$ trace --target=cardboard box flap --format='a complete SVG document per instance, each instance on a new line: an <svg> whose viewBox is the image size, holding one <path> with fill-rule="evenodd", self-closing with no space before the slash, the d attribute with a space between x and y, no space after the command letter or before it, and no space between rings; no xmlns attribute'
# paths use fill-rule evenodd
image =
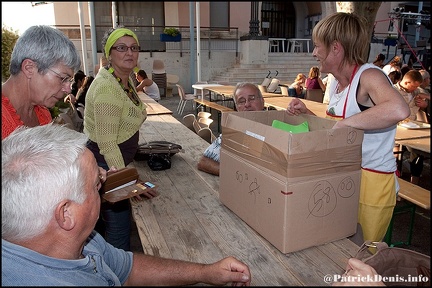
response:
<svg viewBox="0 0 432 288"><path fill-rule="evenodd" d="M358 170L361 157L361 145L363 138L363 131L352 128L332 129L334 120L320 118L312 115L290 116L284 111L261 111L253 112L246 112L224 113L222 117L222 147L228 151L240 156L246 160L269 169L275 172L288 177L295 177L319 175L326 173L332 173ZM305 133L293 134L271 127L271 122L276 119L290 124L297 125L305 121L309 123L310 132ZM320 161L316 161L319 157Z"/></svg>

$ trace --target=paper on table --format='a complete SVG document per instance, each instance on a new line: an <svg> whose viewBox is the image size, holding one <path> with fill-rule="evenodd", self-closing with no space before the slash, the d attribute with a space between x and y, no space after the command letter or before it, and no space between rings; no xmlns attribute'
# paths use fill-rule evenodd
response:
<svg viewBox="0 0 432 288"><path fill-rule="evenodd" d="M419 126L418 124L411 122L408 122L400 124L400 126L407 128L418 128Z"/></svg>
<svg viewBox="0 0 432 288"><path fill-rule="evenodd" d="M405 122L398 125L400 126L409 129L428 129L430 128L430 124L416 121L408 121L410 122Z"/></svg>

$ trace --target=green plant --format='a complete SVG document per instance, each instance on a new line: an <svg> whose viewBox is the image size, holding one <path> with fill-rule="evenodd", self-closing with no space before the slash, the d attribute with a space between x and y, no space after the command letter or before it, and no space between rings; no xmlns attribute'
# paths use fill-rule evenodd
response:
<svg viewBox="0 0 432 288"><path fill-rule="evenodd" d="M178 29L174 28L165 28L163 31L163 33L174 37L178 35L179 33L180 35L180 31Z"/></svg>
<svg viewBox="0 0 432 288"><path fill-rule="evenodd" d="M9 70L10 60L13 48L14 48L15 44L19 37L18 33L10 28L4 27L2 27L2 78L2 82L9 78L10 75Z"/></svg>

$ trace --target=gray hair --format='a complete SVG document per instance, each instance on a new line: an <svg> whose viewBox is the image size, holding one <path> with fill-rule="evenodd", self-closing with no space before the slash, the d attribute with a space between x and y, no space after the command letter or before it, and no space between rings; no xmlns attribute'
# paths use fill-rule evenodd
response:
<svg viewBox="0 0 432 288"><path fill-rule="evenodd" d="M238 82L234 90L233 95L234 102L236 105L237 98L236 100L236 96L237 90L242 88L249 87L253 88L256 92L259 98L263 98L261 91L256 84L248 82Z"/></svg>
<svg viewBox="0 0 432 288"><path fill-rule="evenodd" d="M423 80L427 78L430 78L430 76L429 72L423 69L419 70L419 71L422 76Z"/></svg>
<svg viewBox="0 0 432 288"><path fill-rule="evenodd" d="M20 241L30 239L42 233L46 229L54 214L55 209L59 202L66 199L82 204L87 196L84 189L84 182L85 176L81 169L81 157L85 150L88 138L84 133L80 133L60 125L51 123L46 125L29 128L24 126L18 128L2 141L2 238L12 241Z"/></svg>
<svg viewBox="0 0 432 288"><path fill-rule="evenodd" d="M75 72L81 67L81 59L75 46L71 40L62 32L52 27L44 25L37 25L29 28L19 37L14 47L11 57L9 70L11 75L17 75L21 70L21 64L26 59L30 59L34 61L38 64L38 71L45 73L47 69L61 63L70 68Z"/></svg>

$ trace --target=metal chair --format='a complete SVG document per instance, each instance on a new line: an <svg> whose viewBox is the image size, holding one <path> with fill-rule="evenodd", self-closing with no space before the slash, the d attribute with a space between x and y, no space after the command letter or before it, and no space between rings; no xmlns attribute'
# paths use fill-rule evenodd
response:
<svg viewBox="0 0 432 288"><path fill-rule="evenodd" d="M199 122L195 119L193 123L193 125L195 133L199 133L197 132L202 128L204 127L202 126L201 126Z"/></svg>
<svg viewBox="0 0 432 288"><path fill-rule="evenodd" d="M154 61L153 59L153 68L152 73L157 74L162 74L166 73L164 63L162 60L155 59Z"/></svg>
<svg viewBox="0 0 432 288"><path fill-rule="evenodd" d="M196 122L196 116L193 114L188 114L183 117L183 124L187 127L192 131L196 133L194 125L194 122Z"/></svg>
<svg viewBox="0 0 432 288"><path fill-rule="evenodd" d="M197 134L202 138L208 142L210 145L216 138L215 136L209 127L204 127L200 129Z"/></svg>
<svg viewBox="0 0 432 288"><path fill-rule="evenodd" d="M271 82L267 88L267 92L273 93L277 91L276 90L280 87L279 86L280 81L278 79L274 78L271 81Z"/></svg>
<svg viewBox="0 0 432 288"><path fill-rule="evenodd" d="M198 118L198 123L199 121L200 125L206 127L204 126L209 127L210 125L213 121L213 119L207 118Z"/></svg>
<svg viewBox="0 0 432 288"><path fill-rule="evenodd" d="M269 40L269 52L279 52L279 42L275 40Z"/></svg>
<svg viewBox="0 0 432 288"><path fill-rule="evenodd" d="M280 86L281 94L284 96L289 96L288 91L288 87L284 86Z"/></svg>
<svg viewBox="0 0 432 288"><path fill-rule="evenodd" d="M192 110L194 107L193 108L194 101L192 101L196 98L194 94L187 94L185 93L183 88L180 84L176 84L180 98L180 100L177 109L177 113L180 115L184 114L183 113L187 102L190 101L192 104Z"/></svg>
<svg viewBox="0 0 432 288"><path fill-rule="evenodd" d="M199 111L197 115L198 119L201 118L209 118L211 117L211 113L203 111Z"/></svg>
<svg viewBox="0 0 432 288"><path fill-rule="evenodd" d="M296 40L292 40L291 43L291 52L302 52L303 50L303 43L300 41Z"/></svg>

